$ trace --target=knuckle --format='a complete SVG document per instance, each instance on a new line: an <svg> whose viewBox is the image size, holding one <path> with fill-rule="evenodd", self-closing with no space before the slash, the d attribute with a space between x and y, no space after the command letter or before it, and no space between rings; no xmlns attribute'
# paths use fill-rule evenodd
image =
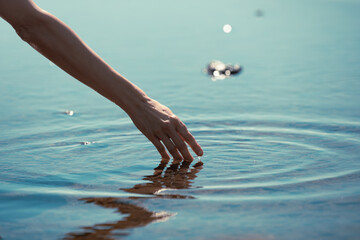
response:
<svg viewBox="0 0 360 240"><path fill-rule="evenodd" d="M163 130L169 130L171 127L171 122L168 120L167 120L163 122L162 127Z"/></svg>
<svg viewBox="0 0 360 240"><path fill-rule="evenodd" d="M170 119L171 119L172 122L176 122L177 123L181 122L179 118L175 115L172 115Z"/></svg>
<svg viewBox="0 0 360 240"><path fill-rule="evenodd" d="M179 123L178 131L185 135L185 134L189 134L189 132L186 126L182 123L180 125Z"/></svg>
<svg viewBox="0 0 360 240"><path fill-rule="evenodd" d="M184 139L189 141L190 140L193 138L191 136L187 131L183 136Z"/></svg>
<svg viewBox="0 0 360 240"><path fill-rule="evenodd" d="M186 132L181 136L183 137L185 141L190 142L194 141L193 140L193 136L188 132Z"/></svg>

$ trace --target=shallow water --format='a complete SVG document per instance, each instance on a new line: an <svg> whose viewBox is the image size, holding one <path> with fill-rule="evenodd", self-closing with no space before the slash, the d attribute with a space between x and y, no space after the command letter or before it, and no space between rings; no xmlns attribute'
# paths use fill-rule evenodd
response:
<svg viewBox="0 0 360 240"><path fill-rule="evenodd" d="M0 21L0 236L4 239L80 239L100 237L104 239L259 239L356 239L360 233L360 94L360 31L356 24L360 19L360 1L309 1L223 1L220 7L217 2L204 1L171 3L167 1L106 2L101 6L95 1L58 2L39 0L38 4L68 23L94 49L116 69L147 92L151 96L171 108L187 125L204 149L203 166L195 166L197 159L190 165L176 162L161 162L157 152L120 109L65 74L19 40L14 32L4 21ZM245 68L240 75L215 82L201 70L213 59L240 64ZM222 31L223 24L231 24L233 30L228 35ZM257 16L257 9L262 9L263 16Z"/></svg>

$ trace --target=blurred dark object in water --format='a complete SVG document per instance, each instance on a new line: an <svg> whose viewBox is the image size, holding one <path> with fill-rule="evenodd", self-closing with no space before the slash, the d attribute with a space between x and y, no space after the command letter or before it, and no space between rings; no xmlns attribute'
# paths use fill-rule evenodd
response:
<svg viewBox="0 0 360 240"><path fill-rule="evenodd" d="M260 17L259 18L264 16L264 12L260 9L257 9L254 14L255 14L256 17Z"/></svg>
<svg viewBox="0 0 360 240"><path fill-rule="evenodd" d="M214 60L209 63L206 70L208 74L212 76L212 79L213 81L225 79L225 78L239 73L242 71L242 67L241 66L237 64L233 65L229 64L224 64L224 63L220 61Z"/></svg>

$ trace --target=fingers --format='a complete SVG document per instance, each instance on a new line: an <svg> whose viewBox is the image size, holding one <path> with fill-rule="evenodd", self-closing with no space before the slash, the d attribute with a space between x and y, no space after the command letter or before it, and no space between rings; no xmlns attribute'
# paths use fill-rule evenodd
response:
<svg viewBox="0 0 360 240"><path fill-rule="evenodd" d="M149 138L149 139L153 144L156 148L160 154L162 158L163 159L167 160L170 159L170 158L168 154L165 149L165 148L160 141L160 140L154 137L155 138Z"/></svg>
<svg viewBox="0 0 360 240"><path fill-rule="evenodd" d="M170 153L173 157L174 159L179 160L183 159L181 155L179 153L177 148L174 144L170 139L171 138L169 138L165 136L161 139L164 144Z"/></svg>
<svg viewBox="0 0 360 240"><path fill-rule="evenodd" d="M166 146L166 148L173 157L173 158L177 160L181 160L183 159L181 155L179 153L176 146L174 144L171 140L170 138L165 135L162 134L160 137L149 138L149 139L153 144L161 155L162 159L166 160L170 159L170 158L166 150L165 149ZM185 159L188 157L187 155Z"/></svg>
<svg viewBox="0 0 360 240"><path fill-rule="evenodd" d="M203 155L203 151L202 149L190 132L187 129L187 128L184 123L182 123L179 119L176 129L180 135L189 145L192 149L198 156L202 156Z"/></svg>
<svg viewBox="0 0 360 240"><path fill-rule="evenodd" d="M186 145L179 135L176 131L172 131L170 135L171 139L178 150L181 154L183 156L184 160L187 160L192 161L193 159L193 158L188 149Z"/></svg>
<svg viewBox="0 0 360 240"><path fill-rule="evenodd" d="M166 136L168 135L161 134L161 136L156 139L151 140L151 141L154 145L164 160L165 159L169 159L169 155L167 153L165 149L166 146L166 148L173 157L176 160L180 160L184 159L190 161L194 160L193 159L193 158L184 142L175 130L171 132L170 137ZM165 147L163 145L164 143Z"/></svg>
<svg viewBox="0 0 360 240"><path fill-rule="evenodd" d="M181 122L177 117L173 117L171 121L169 121L162 127L161 131L157 131L149 140L151 141L158 151L163 159L169 159L169 156L165 149L172 155L174 159L179 160L184 159L188 161L192 161L193 159L186 144L187 143L199 157L203 155L203 151L200 146L195 139L187 129L184 123Z"/></svg>

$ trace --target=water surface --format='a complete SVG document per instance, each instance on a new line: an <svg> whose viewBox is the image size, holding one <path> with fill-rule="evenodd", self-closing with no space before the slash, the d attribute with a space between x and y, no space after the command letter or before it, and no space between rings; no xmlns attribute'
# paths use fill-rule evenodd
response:
<svg viewBox="0 0 360 240"><path fill-rule="evenodd" d="M204 149L203 166L178 162L161 162L158 153L118 107L68 76L21 41L4 21L0 23L0 235L4 239L80 239L90 237L137 239L207 239L356 239L360 232L360 104L360 32L357 24L360 20L360 1L317 0L293 1L225 1L221 3L208 1L156 2L105 1L102 5L94 1L58 2L39 0L38 4L70 25L96 51L116 69L147 92L152 97L171 108L187 125ZM202 70L213 59L242 65L244 69L240 75L213 82ZM231 24L233 30L227 34L222 31L223 24ZM264 13L261 17L256 14L258 8ZM70 109L74 114L65 114Z"/></svg>

